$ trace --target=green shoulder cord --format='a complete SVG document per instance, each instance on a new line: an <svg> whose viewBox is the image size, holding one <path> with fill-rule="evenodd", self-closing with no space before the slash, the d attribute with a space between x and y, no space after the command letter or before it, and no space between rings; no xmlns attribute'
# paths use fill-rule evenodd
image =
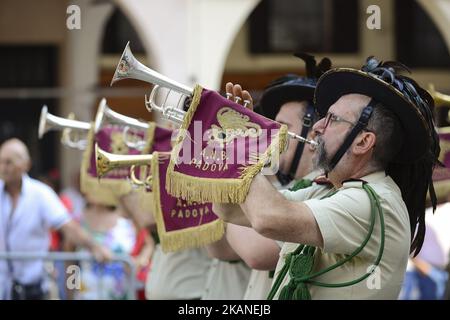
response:
<svg viewBox="0 0 450 320"><path fill-rule="evenodd" d="M313 182L312 180L306 179L302 179L300 180L295 182L295 184L288 190L293 192L295 191L299 191L298 190L307 188L311 186Z"/></svg>
<svg viewBox="0 0 450 320"><path fill-rule="evenodd" d="M272 300L278 290L288 271L291 278L288 284L282 288L279 297L280 300L286 300L290 299L297 300L310 300L311 298L307 285L312 285L324 287L334 288L350 286L359 283L371 275L379 264L383 255L385 238L385 229L383 211L380 204L379 197L376 193L367 183L363 183L363 188L369 196L371 207L371 222L368 233L362 244L350 255L334 264L315 273L311 274L314 263L314 255L316 248L311 246L303 245L299 245L296 250L286 255L285 263L274 283L267 299ZM380 247L375 261L371 270L355 280L341 283L336 283L332 284L319 282L312 279L324 274L337 268L349 261L361 252L371 238L375 224L376 212L377 210L380 220L381 234ZM334 195L336 191L328 194L321 199Z"/></svg>

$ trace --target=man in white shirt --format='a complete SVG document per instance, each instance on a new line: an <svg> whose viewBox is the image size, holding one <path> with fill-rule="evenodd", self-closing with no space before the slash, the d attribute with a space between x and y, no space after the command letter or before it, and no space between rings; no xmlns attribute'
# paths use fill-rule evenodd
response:
<svg viewBox="0 0 450 320"><path fill-rule="evenodd" d="M109 251L98 245L81 229L77 222L73 221L55 193L50 187L28 176L27 173L31 165L31 161L28 150L24 143L14 138L3 143L0 148L0 251L13 252L47 252L49 247L49 232L50 228L58 229L73 242L89 249L97 260L102 261L110 259L112 255ZM0 260L0 299L45 299L46 291L44 280L44 266L43 261L37 260L20 261L6 260Z"/></svg>

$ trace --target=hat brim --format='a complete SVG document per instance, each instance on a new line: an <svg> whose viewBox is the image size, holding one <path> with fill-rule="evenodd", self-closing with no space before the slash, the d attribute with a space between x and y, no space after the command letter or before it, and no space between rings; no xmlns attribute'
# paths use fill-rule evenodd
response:
<svg viewBox="0 0 450 320"><path fill-rule="evenodd" d="M288 85L284 84L284 85L277 86L266 90L259 104L262 111L265 116L270 119L274 119L278 113L282 105L288 102L295 101L313 101L315 86L301 86L297 84L295 85Z"/></svg>
<svg viewBox="0 0 450 320"><path fill-rule="evenodd" d="M404 132L404 143L402 148L396 157L395 161L401 163L411 163L423 157L430 145L430 133L427 127L426 121L416 106L407 100L397 89L380 79L365 72L359 70L347 68L332 69L326 73L319 79L315 93L314 101L317 110L322 116L326 114L331 106L343 95L354 93L362 94L371 97L387 106L397 115Z"/></svg>

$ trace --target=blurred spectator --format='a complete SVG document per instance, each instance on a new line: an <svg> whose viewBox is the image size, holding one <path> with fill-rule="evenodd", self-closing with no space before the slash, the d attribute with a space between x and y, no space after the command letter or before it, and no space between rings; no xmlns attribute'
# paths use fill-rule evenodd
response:
<svg viewBox="0 0 450 320"><path fill-rule="evenodd" d="M448 202L438 206L434 215L429 208L426 213L426 232L423 246L418 256L409 261L401 293L399 298L405 300L439 300L444 298L445 287L448 280L448 272L445 270L449 262L450 244L450 233L448 232L450 225L450 203Z"/></svg>
<svg viewBox="0 0 450 320"><path fill-rule="evenodd" d="M66 290L66 269L68 262L64 261L55 261L54 263L48 262L47 269L51 271L51 277L55 283L53 287L50 288L50 299L58 299L65 300L67 299ZM62 203L72 218L77 221L80 220L74 217L72 200L67 196L61 193L61 179L59 170L57 168L53 168L45 175L40 176L39 180L52 188L57 194ZM52 230L50 232L50 245L49 249L52 251L66 251L65 243L62 234L59 230Z"/></svg>
<svg viewBox="0 0 450 320"><path fill-rule="evenodd" d="M92 252L97 260L102 261L110 259L111 255L109 251L98 245L79 226L76 222L72 220L52 189L46 185L28 176L27 173L31 166L31 161L28 150L23 142L14 138L4 142L0 148L0 251L13 252L47 252L49 247L49 228L60 229L65 236L77 244L87 248ZM46 299L47 286L45 282L44 261L22 261L0 260L0 299Z"/></svg>
<svg viewBox="0 0 450 320"><path fill-rule="evenodd" d="M95 240L99 244L107 248L113 253L130 255L135 246L137 237L136 230L132 222L121 215L121 210L114 206L109 206L98 203L92 195L86 195L86 207L80 221L82 228L88 232ZM118 261L105 264L86 262L81 263L81 290L75 294L77 299L104 299L113 300L126 299L130 298L128 294L131 285L129 271L122 262Z"/></svg>
<svg viewBox="0 0 450 320"><path fill-rule="evenodd" d="M152 257L155 249L155 242L151 234L147 229L143 228L138 232L136 242L131 254L134 259L136 265L137 273L136 275L139 286L137 293L137 298L140 300L145 300L145 285L149 271L150 271Z"/></svg>
<svg viewBox="0 0 450 320"><path fill-rule="evenodd" d="M85 200L83 196L80 191L80 173L81 172L77 171L72 174L71 179L71 184L58 192L62 199L66 199L70 200L72 207L72 215L74 219L79 220L83 210L85 206Z"/></svg>

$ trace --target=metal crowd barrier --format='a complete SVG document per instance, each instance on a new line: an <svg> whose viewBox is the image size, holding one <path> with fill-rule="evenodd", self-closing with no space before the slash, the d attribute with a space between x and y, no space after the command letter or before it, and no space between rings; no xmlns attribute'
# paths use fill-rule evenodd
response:
<svg viewBox="0 0 450 320"><path fill-rule="evenodd" d="M20 251L12 252L6 252L0 251L0 260L40 260L57 262L56 261L80 261L96 262L92 254L85 252L18 252ZM129 268L129 287L127 296L132 300L136 300L136 292L138 288L136 276L136 268L130 256L123 254L115 254L109 262L121 262Z"/></svg>

